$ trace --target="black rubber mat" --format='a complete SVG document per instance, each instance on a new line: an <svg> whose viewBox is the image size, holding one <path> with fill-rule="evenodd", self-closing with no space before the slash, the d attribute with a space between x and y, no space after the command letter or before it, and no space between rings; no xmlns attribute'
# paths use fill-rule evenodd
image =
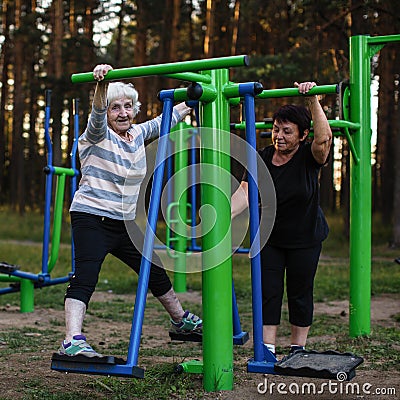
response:
<svg viewBox="0 0 400 400"><path fill-rule="evenodd" d="M334 351L319 352L311 350L298 350L275 364L274 368L277 373L283 375L333 379L343 381L350 381L355 375L355 368L363 362L363 358L350 353L341 353Z"/></svg>
<svg viewBox="0 0 400 400"><path fill-rule="evenodd" d="M123 365L127 363L124 359L112 356L94 357L89 357L81 355L71 356L65 355L61 355L57 353L53 353L52 361L64 361L81 363L100 364L114 364Z"/></svg>
<svg viewBox="0 0 400 400"><path fill-rule="evenodd" d="M198 342L202 342L202 334L198 333L184 333L172 331L169 331L169 335L171 339L171 340L180 341Z"/></svg>

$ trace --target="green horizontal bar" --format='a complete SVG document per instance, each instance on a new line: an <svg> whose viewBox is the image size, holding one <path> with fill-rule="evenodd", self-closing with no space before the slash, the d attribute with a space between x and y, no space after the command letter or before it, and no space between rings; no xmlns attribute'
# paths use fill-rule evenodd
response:
<svg viewBox="0 0 400 400"><path fill-rule="evenodd" d="M75 176L76 173L74 169L61 167L54 167L54 171L56 175L62 175L71 176Z"/></svg>
<svg viewBox="0 0 400 400"><path fill-rule="evenodd" d="M271 129L272 127L272 122L256 122L255 127L256 125L256 129ZM234 125L234 127L235 129L244 130L246 127L245 121Z"/></svg>
<svg viewBox="0 0 400 400"><path fill-rule="evenodd" d="M22 278L8 275L0 275L0 282L20 282Z"/></svg>
<svg viewBox="0 0 400 400"><path fill-rule="evenodd" d="M344 128L356 130L360 129L360 124L349 121L341 120L328 120L330 126L336 128Z"/></svg>
<svg viewBox="0 0 400 400"><path fill-rule="evenodd" d="M191 361L184 362L180 364L179 364L183 371L184 372L189 373L202 374L203 372L203 362L199 360L189 360Z"/></svg>
<svg viewBox="0 0 400 400"><path fill-rule="evenodd" d="M233 98L229 98L228 100L230 105L233 106L238 106L240 104L241 100L241 98L240 97L237 97Z"/></svg>
<svg viewBox="0 0 400 400"><path fill-rule="evenodd" d="M400 34L395 34L397 35L378 36L372 37L368 37L367 42L368 40L368 44L383 44L393 42L400 42Z"/></svg>
<svg viewBox="0 0 400 400"><path fill-rule="evenodd" d="M207 103L212 102L216 99L217 95L217 91L214 85L203 84L196 85L198 86L196 87L201 87L201 93L200 97L193 98L196 100Z"/></svg>
<svg viewBox="0 0 400 400"><path fill-rule="evenodd" d="M331 85L326 85L316 86L309 90L308 94L301 94L297 88L291 88L269 89L264 90L261 94L257 95L256 98L265 99L269 98L292 97L309 96L313 95L328 94L337 94L339 90L339 87L336 83Z"/></svg>
<svg viewBox="0 0 400 400"><path fill-rule="evenodd" d="M168 74L164 75L165 77L182 80L184 81L197 82L207 83L211 83L211 76L207 75L197 74L199 73L185 72L187 73L182 73Z"/></svg>
<svg viewBox="0 0 400 400"><path fill-rule="evenodd" d="M330 126L334 128L344 128L356 130L360 128L360 124L358 123L354 123L349 121L341 120L328 120ZM256 129L271 129L272 127L272 122L256 122ZM234 128L237 129L244 130L246 127L245 122L241 122L234 125Z"/></svg>
<svg viewBox="0 0 400 400"><path fill-rule="evenodd" d="M248 56L244 55L239 55L235 56L197 60L151 65L110 70L105 77L105 80L113 80L156 75L163 75L187 72L195 72L207 70L246 66L248 65ZM96 82L93 76L93 72L73 74L70 79L74 83L81 83Z"/></svg>
<svg viewBox="0 0 400 400"><path fill-rule="evenodd" d="M225 97L230 98L240 97L239 90L239 84L234 83L230 83L230 84L224 86L223 91Z"/></svg>
<svg viewBox="0 0 400 400"><path fill-rule="evenodd" d="M187 93L187 88L178 88L174 90L174 100L178 102L180 102L188 100Z"/></svg>

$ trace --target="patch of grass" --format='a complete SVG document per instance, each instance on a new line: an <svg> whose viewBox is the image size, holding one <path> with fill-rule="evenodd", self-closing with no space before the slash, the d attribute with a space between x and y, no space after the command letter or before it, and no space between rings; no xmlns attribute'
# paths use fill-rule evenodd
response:
<svg viewBox="0 0 400 400"><path fill-rule="evenodd" d="M31 210L26 212L24 216L21 216L7 207L0 207L0 240L7 240L30 241L41 243L43 239L44 216L37 210ZM70 231L69 214L65 213L63 220L61 231L61 242L66 243L70 243L71 239Z"/></svg>
<svg viewBox="0 0 400 400"><path fill-rule="evenodd" d="M389 261L372 261L372 278L371 282L372 290L372 295L376 295L384 293L400 293L400 265L396 263Z"/></svg>
<svg viewBox="0 0 400 400"><path fill-rule="evenodd" d="M318 315L314 317L313 325L311 327L309 335L311 337L315 337L327 335L332 335L334 336L342 333L346 326L343 321L343 317L339 315Z"/></svg>
<svg viewBox="0 0 400 400"><path fill-rule="evenodd" d="M337 300L342 300L348 298L349 294L349 269L348 265L339 263L331 263L325 264L324 262L320 262L317 271L314 288L314 301L319 302Z"/></svg>
<svg viewBox="0 0 400 400"><path fill-rule="evenodd" d="M114 299L106 302L100 302L94 301L90 302L90 306L87 311L87 315L92 315L102 319L111 320L118 322L131 322L133 313L133 299L131 304L118 299Z"/></svg>
<svg viewBox="0 0 400 400"><path fill-rule="evenodd" d="M175 364L160 364L152 366L151 370L146 370L146 379L120 380L112 378L101 378L89 384L92 387L113 399L127 399L131 400L140 399L150 399L165 400L173 398L184 398L199 399L203 397L198 394L198 389L201 384L201 378L199 377L187 374L175 374L174 371Z"/></svg>
<svg viewBox="0 0 400 400"><path fill-rule="evenodd" d="M45 343L52 345L53 343L51 335L56 333L50 329L45 330L32 328L12 328L12 330L0 332L0 342L4 347L0 347L0 354L1 356L9 354L30 352L34 352L38 349L42 348Z"/></svg>
<svg viewBox="0 0 400 400"><path fill-rule="evenodd" d="M398 346L400 338L400 330L393 327L385 327L374 325L369 336L367 336L356 338L349 338L347 334L338 335L337 340L339 350L344 350L352 352L365 358L368 363L368 368L383 371L389 370L393 368L397 368L400 362L400 350Z"/></svg>
<svg viewBox="0 0 400 400"><path fill-rule="evenodd" d="M25 382L21 391L25 394L25 398L33 399L50 400L74 400L78 399L87 400L91 400L94 398L90 395L86 395L79 389L74 389L72 388L67 391L54 393L55 389L54 388L50 388L39 379L33 379Z"/></svg>

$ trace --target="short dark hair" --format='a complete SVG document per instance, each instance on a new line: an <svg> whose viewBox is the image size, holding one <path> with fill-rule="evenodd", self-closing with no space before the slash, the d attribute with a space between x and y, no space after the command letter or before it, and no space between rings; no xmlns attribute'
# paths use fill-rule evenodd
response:
<svg viewBox="0 0 400 400"><path fill-rule="evenodd" d="M277 121L278 122L289 122L293 123L297 125L299 129L300 137L304 135L305 130L310 130L311 126L311 114L308 108L302 106L290 104L282 106L274 113L273 118L273 122Z"/></svg>

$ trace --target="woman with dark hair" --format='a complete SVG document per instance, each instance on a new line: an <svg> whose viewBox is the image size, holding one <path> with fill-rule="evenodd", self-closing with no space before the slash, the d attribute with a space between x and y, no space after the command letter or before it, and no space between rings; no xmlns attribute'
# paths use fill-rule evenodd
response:
<svg viewBox="0 0 400 400"><path fill-rule="evenodd" d="M263 320L263 343L274 355L277 330L280 323L285 274L289 314L289 321L291 325L291 352L305 347L313 316L313 285L323 241L328 236L328 225L319 204L319 172L329 156L332 139L332 133L328 122L317 96L307 96L308 108L295 105L286 105L277 110L273 116L272 145L260 150L259 154L264 161L274 183L277 201L275 222L266 244L261 251L262 298ZM245 178L236 192L232 195L232 218L241 213L248 205L248 184ZM316 85L313 81L297 84L300 93L305 94ZM306 141L313 120L314 139L310 142Z"/></svg>

